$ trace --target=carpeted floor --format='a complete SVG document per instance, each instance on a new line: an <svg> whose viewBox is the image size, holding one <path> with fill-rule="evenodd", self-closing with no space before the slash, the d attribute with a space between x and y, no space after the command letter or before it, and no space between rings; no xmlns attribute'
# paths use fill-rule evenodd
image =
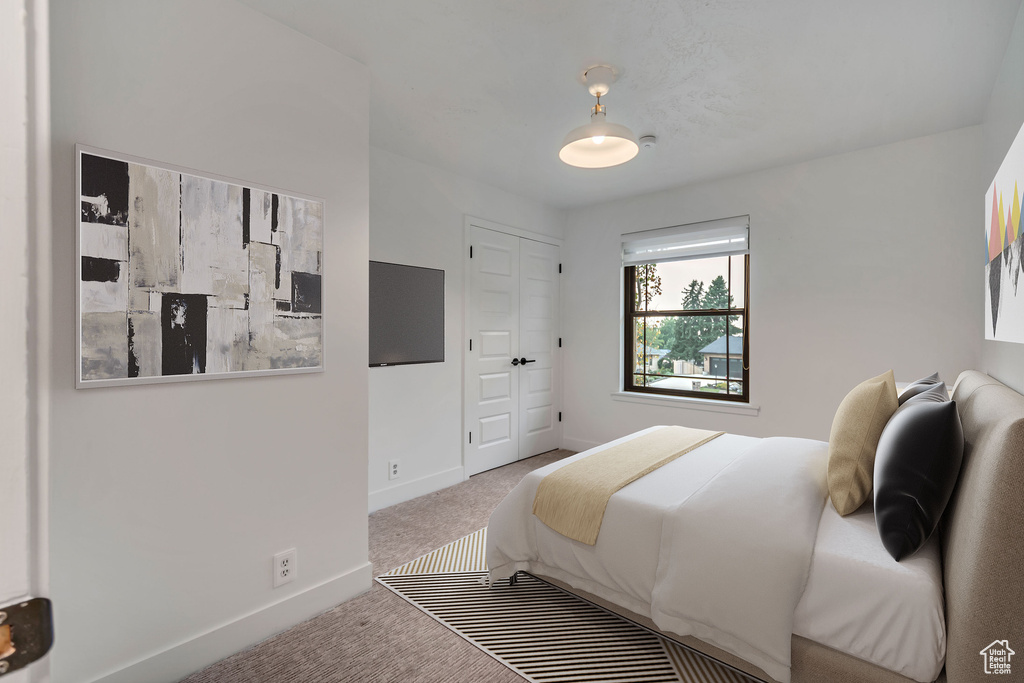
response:
<svg viewBox="0 0 1024 683"><path fill-rule="evenodd" d="M417 683L522 683L522 678L376 582L369 592L245 651L236 654L186 678L182 683L326 683L357 681ZM571 454L561 449L486 472L450 488L376 512L369 517L369 551L375 577L485 526L493 509L528 472Z"/></svg>

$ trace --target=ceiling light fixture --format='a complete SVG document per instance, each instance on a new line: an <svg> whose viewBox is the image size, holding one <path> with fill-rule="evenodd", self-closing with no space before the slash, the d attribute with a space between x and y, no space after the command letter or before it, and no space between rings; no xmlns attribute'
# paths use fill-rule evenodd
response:
<svg viewBox="0 0 1024 683"><path fill-rule="evenodd" d="M610 86L616 79L616 73L610 66L601 65L592 67L584 72L582 79L589 92L597 98L597 104L591 109L591 122L572 130L565 138L559 153L559 158L569 165L585 168L604 168L618 165L627 162L637 155L639 148L635 135L626 126L606 122L606 106L601 103L601 97L607 94Z"/></svg>

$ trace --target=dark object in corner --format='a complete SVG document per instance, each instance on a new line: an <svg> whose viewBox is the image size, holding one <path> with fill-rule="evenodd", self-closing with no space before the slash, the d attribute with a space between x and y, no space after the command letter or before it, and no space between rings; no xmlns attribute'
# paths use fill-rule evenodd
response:
<svg viewBox="0 0 1024 683"><path fill-rule="evenodd" d="M943 382L902 405L888 422L879 440L874 466L874 508L876 525L883 544L891 556L898 561L913 554L920 549L935 530L953 492L962 464L964 445L963 432L955 401L940 399L946 392Z"/></svg>
<svg viewBox="0 0 1024 683"><path fill-rule="evenodd" d="M12 673L24 668L45 656L52 647L54 639L54 630L51 601L46 598L29 598L18 603L5 606L0 603L0 615L4 615L0 622L0 655L3 665L0 669L0 673Z"/></svg>

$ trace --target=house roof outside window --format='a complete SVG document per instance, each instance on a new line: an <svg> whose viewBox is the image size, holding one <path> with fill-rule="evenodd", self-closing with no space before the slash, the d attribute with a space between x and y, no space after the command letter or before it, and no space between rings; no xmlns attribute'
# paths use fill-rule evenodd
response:
<svg viewBox="0 0 1024 683"><path fill-rule="evenodd" d="M659 360L670 353L672 351L669 349L659 349L648 346L645 349L645 354L648 358L653 357Z"/></svg>
<svg viewBox="0 0 1024 683"><path fill-rule="evenodd" d="M726 336L723 336L701 349L700 353L704 354L719 355L726 355ZM743 343L743 339L742 335L729 337L729 347L728 351L730 356L742 356Z"/></svg>

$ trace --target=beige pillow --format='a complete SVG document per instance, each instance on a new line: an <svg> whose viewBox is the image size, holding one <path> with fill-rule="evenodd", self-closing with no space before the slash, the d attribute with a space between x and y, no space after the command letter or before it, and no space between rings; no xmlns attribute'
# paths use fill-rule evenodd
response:
<svg viewBox="0 0 1024 683"><path fill-rule="evenodd" d="M827 477L829 493L836 510L844 516L856 511L868 498L872 490L873 468L876 448L883 429L898 406L898 402L893 373L892 369L880 376L864 381L848 393L837 409L831 428Z"/></svg>

